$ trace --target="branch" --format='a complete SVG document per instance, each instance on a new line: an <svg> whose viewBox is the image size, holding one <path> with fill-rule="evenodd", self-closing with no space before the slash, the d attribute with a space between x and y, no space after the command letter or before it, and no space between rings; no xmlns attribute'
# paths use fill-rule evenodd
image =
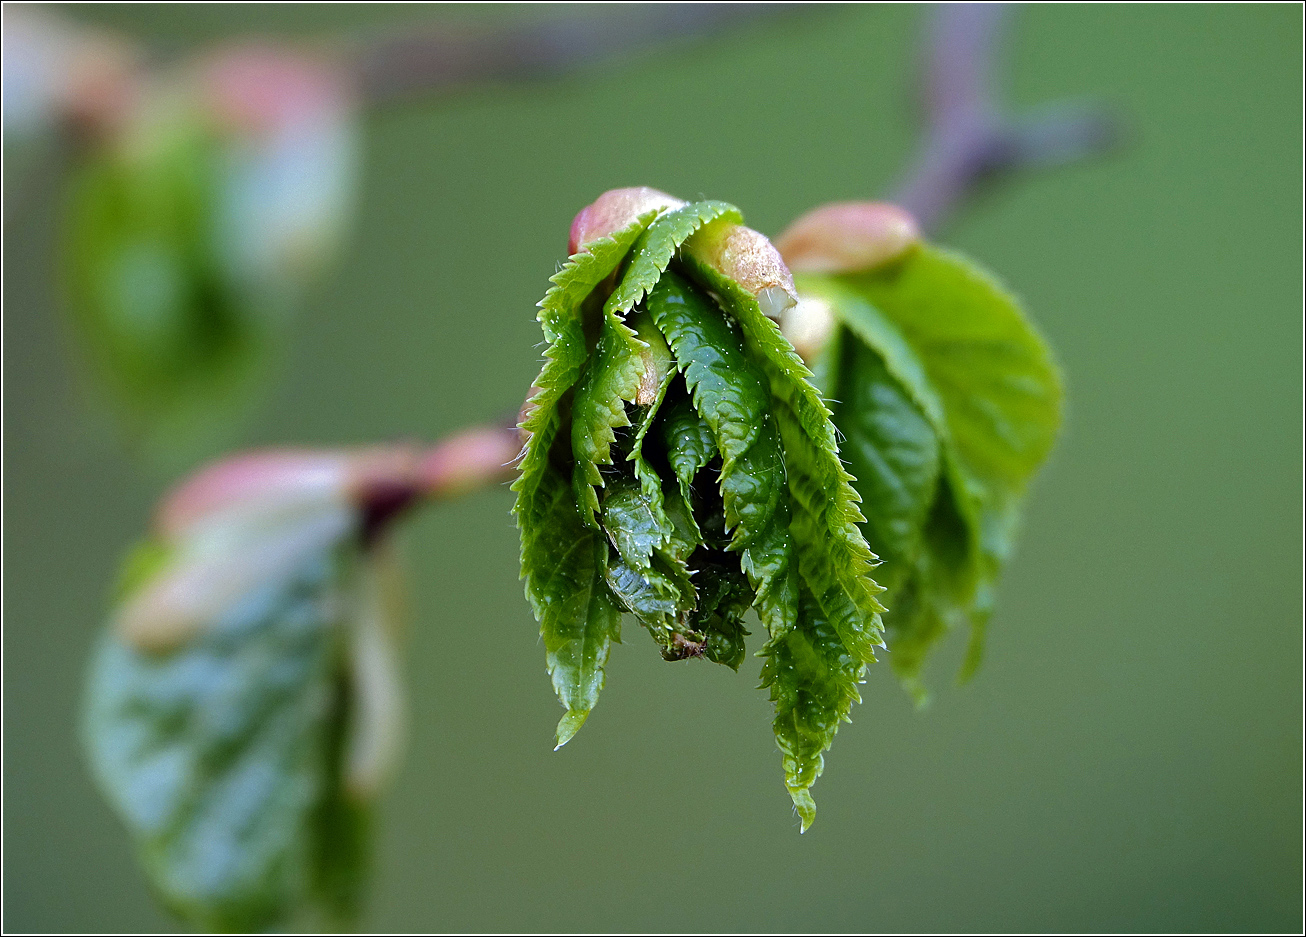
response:
<svg viewBox="0 0 1306 937"><path fill-rule="evenodd" d="M477 81L541 79L565 74L591 63L667 39L701 37L726 27L778 13L793 13L791 4L731 4L717 3L644 6L599 14L585 12L528 24L477 30L444 26L411 35L396 35L363 43L353 55L363 98L369 104L384 104L413 94L435 92Z"/></svg>
<svg viewBox="0 0 1306 937"><path fill-rule="evenodd" d="M926 139L921 155L892 200L913 213L923 230L933 230L982 184L1017 170L1067 163L1102 152L1117 142L1120 131L1114 119L1099 106L1080 102L1058 102L1041 108L1034 114L1015 120L1003 116L991 85L992 60L1008 9L1002 4L943 4L936 8L928 32L925 66Z"/></svg>

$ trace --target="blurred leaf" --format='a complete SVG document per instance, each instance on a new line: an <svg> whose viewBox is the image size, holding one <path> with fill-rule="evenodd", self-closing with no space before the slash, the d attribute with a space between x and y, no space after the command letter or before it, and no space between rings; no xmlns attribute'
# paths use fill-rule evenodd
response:
<svg viewBox="0 0 1306 937"><path fill-rule="evenodd" d="M224 266L217 231L223 167L219 141L195 119L177 118L90 154L74 180L67 218L67 266L73 316L91 358L136 432L165 447L196 433L195 421L206 425L238 404L239 393L261 362L272 322L279 315L278 300L234 280Z"/></svg>
<svg viewBox="0 0 1306 937"><path fill-rule="evenodd" d="M359 554L350 513L326 504L315 513L301 509L269 524L247 515L196 531L170 550L150 546L129 555L120 602L95 654L86 702L85 741L96 778L136 840L147 875L164 903L187 921L208 930L254 930L269 927L311 899L338 919L351 921L358 911L366 877L371 801L384 766L379 761L392 755L393 690L377 687L376 666L359 649L380 639L373 629L386 627L374 604L376 556ZM199 613L195 626L153 626L153 641L141 622L166 619L170 614ZM392 701L378 709L378 692Z"/></svg>

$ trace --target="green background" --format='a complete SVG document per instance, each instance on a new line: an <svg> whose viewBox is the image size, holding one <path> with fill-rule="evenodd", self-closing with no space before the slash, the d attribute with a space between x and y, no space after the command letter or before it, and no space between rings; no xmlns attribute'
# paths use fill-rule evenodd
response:
<svg viewBox="0 0 1306 937"><path fill-rule="evenodd" d="M996 269L1024 299L1063 361L1070 396L1065 433L1030 500L1020 551L1003 584L985 666L970 686L951 685L962 642L955 638L931 672L936 703L918 714L884 668L875 668L818 784L819 822L801 839L784 787L754 658L738 674L697 662L667 665L633 624L614 655L602 704L571 746L550 751L558 710L516 570L516 539L506 487L424 512L404 535L412 582L410 753L384 807L368 930L849 930L1298 931L1301 921L1301 9L1285 6L1039 6L1022 9L1008 37L1005 83L1018 106L1069 95L1105 99L1129 122L1129 140L1115 156L1022 179L976 200L940 237ZM739 27L714 42L667 45L558 81L428 98L368 114L360 212L348 257L300 318L292 352L236 446L429 438L515 409L539 364L534 305L564 252L571 215L607 187L637 184L733 201L767 234L821 201L884 194L912 156L916 129L910 100L922 9L858 5ZM4 924L8 930L161 930L174 925L153 905L121 827L94 791L74 736L85 662L120 551L140 533L169 473L129 460L67 351L55 277L59 166L36 158L5 178ZM125 28L165 53L251 32L348 35L384 23L548 14L542 10L177 6L67 9L68 15Z"/></svg>

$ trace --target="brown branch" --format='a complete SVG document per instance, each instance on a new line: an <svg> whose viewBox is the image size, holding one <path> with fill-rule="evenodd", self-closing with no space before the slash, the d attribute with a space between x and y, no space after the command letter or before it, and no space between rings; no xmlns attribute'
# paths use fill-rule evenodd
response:
<svg viewBox="0 0 1306 937"><path fill-rule="evenodd" d="M1017 121L1004 116L992 87L992 65L1008 9L1002 4L942 4L934 10L927 37L925 76L926 137L922 152L893 200L914 214L923 230L933 230L982 184L1017 170L1066 163L1104 151L1115 143L1120 135L1115 120L1099 106L1077 102L1057 102Z"/></svg>
<svg viewBox="0 0 1306 937"><path fill-rule="evenodd" d="M543 79L565 74L584 66L668 39L697 38L733 25L794 10L791 4L716 4L651 5L593 13L588 11L532 23L493 28L468 29L448 26L423 30L411 35L395 35L365 42L355 48L354 59L363 99L370 104L383 104L416 94L437 92L478 81Z"/></svg>

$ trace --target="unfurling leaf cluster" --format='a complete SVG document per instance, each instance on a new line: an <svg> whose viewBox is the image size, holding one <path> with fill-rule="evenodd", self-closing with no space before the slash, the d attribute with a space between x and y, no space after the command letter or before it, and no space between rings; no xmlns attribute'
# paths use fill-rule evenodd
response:
<svg viewBox="0 0 1306 937"><path fill-rule="evenodd" d="M540 624L555 690L566 710L556 733L559 747L571 739L595 705L623 613L635 616L668 660L702 657L737 668L744 658L745 612L754 608L767 632L763 678L776 707L774 726L791 795L807 828L816 810L809 792L840 722L847 720L862 673L882 643L878 586L869 575L875 559L861 533L857 494L839 458L835 429L805 366L762 306L776 307L776 281L789 278L769 242L742 226L738 210L721 202L681 203L668 197L581 244L540 304L539 317L549 348L522 426L528 438L515 491L526 592ZM773 255L776 277L763 270ZM589 220L604 213L601 199Z"/></svg>

